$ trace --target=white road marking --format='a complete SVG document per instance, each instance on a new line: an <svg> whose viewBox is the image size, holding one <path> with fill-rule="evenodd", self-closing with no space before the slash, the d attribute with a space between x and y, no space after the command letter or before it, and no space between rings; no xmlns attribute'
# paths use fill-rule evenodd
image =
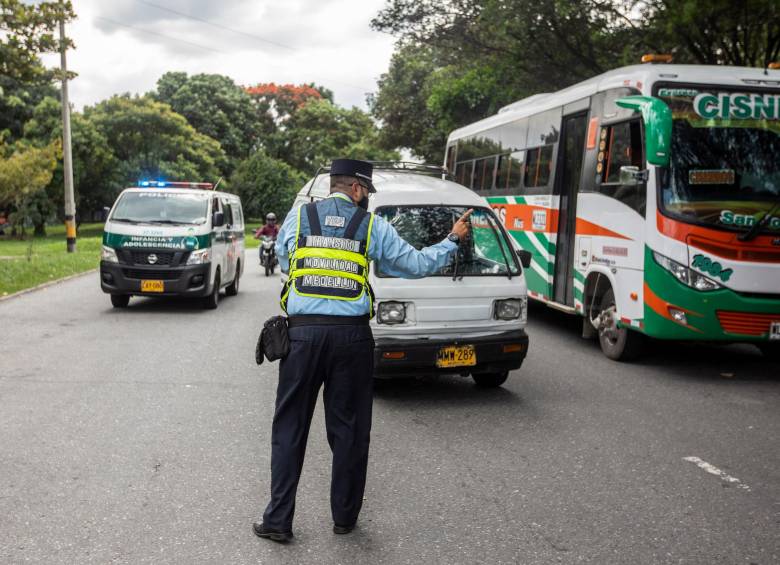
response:
<svg viewBox="0 0 780 565"><path fill-rule="evenodd" d="M703 470L711 474L719 477L726 482L734 484L739 488L750 490L749 486L743 483L737 478L729 475L713 465L695 456L690 456L688 457L684 457L683 460L693 463Z"/></svg>

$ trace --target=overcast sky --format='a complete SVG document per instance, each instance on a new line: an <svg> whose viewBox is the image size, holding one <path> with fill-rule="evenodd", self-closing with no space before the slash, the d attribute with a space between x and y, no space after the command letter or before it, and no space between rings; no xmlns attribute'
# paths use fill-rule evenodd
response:
<svg viewBox="0 0 780 565"><path fill-rule="evenodd" d="M76 50L68 53L68 67L79 74L71 83L70 100L79 109L119 92L143 93L153 89L158 78L166 71L184 71L188 73L219 73L229 76L242 86L263 82L292 83L315 82L333 90L337 104L365 108L366 93L375 91L377 78L387 70L395 38L370 30L369 23L385 3L381 0L72 0L79 19L68 26L66 33L76 42ZM46 56L45 63L49 66L59 65L59 56Z"/></svg>

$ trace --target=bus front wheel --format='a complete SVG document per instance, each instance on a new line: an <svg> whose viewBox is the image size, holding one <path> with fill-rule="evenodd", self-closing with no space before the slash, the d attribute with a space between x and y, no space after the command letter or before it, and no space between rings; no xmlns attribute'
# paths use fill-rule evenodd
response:
<svg viewBox="0 0 780 565"><path fill-rule="evenodd" d="M600 310L595 318L590 320L598 330L599 343L603 353L610 359L618 361L628 361L634 359L642 352L644 336L639 333L618 325L619 318L617 314L614 292L610 287L605 293L601 301Z"/></svg>
<svg viewBox="0 0 780 565"><path fill-rule="evenodd" d="M760 350L765 358L771 361L780 362L780 344L776 343L764 343L762 344L758 344L757 346Z"/></svg>

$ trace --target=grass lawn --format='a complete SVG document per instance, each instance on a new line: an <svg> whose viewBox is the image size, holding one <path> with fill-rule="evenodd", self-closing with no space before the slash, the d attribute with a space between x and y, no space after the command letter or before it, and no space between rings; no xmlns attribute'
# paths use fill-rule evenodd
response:
<svg viewBox="0 0 780 565"><path fill-rule="evenodd" d="M77 252L73 254L66 253L65 232L64 226L48 226L46 237L29 237L25 240L12 239L8 236L0 236L0 297L47 282L99 267L103 227L103 223L81 224L77 240ZM259 241L253 238L254 230L262 224L259 220L247 220L245 230L245 249L256 249L259 245Z"/></svg>
<svg viewBox="0 0 780 565"><path fill-rule="evenodd" d="M77 239L77 252L72 254L66 253L65 230L64 226L48 226L46 237L29 237L25 240L12 239L8 236L0 236L0 297L47 282L99 267L103 223L94 224L82 224Z"/></svg>

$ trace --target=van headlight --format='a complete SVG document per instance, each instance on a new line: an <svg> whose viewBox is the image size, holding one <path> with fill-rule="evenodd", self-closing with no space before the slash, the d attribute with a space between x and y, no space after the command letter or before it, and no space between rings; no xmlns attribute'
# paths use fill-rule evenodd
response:
<svg viewBox="0 0 780 565"><path fill-rule="evenodd" d="M519 319L523 320L527 316L525 312L526 308L526 298L520 299L511 299L497 300L495 303L494 312L495 318L502 320L512 320Z"/></svg>
<svg viewBox="0 0 780 565"><path fill-rule="evenodd" d="M720 284L713 280L700 274L677 262L656 252L653 252L654 259L659 265L674 275L676 279L688 286L700 291L707 291L721 288Z"/></svg>
<svg viewBox="0 0 780 565"><path fill-rule="evenodd" d="M104 245L101 249L101 260L106 262L113 263L119 263L118 258L116 252L113 248L108 247Z"/></svg>
<svg viewBox="0 0 780 565"><path fill-rule="evenodd" d="M378 318L380 323L387 324L399 324L405 322L406 311L405 304L400 302L383 302L378 305Z"/></svg>
<svg viewBox="0 0 780 565"><path fill-rule="evenodd" d="M187 265L193 265L204 264L209 263L210 259L210 251L208 247L204 249L196 250L191 252L187 260Z"/></svg>

